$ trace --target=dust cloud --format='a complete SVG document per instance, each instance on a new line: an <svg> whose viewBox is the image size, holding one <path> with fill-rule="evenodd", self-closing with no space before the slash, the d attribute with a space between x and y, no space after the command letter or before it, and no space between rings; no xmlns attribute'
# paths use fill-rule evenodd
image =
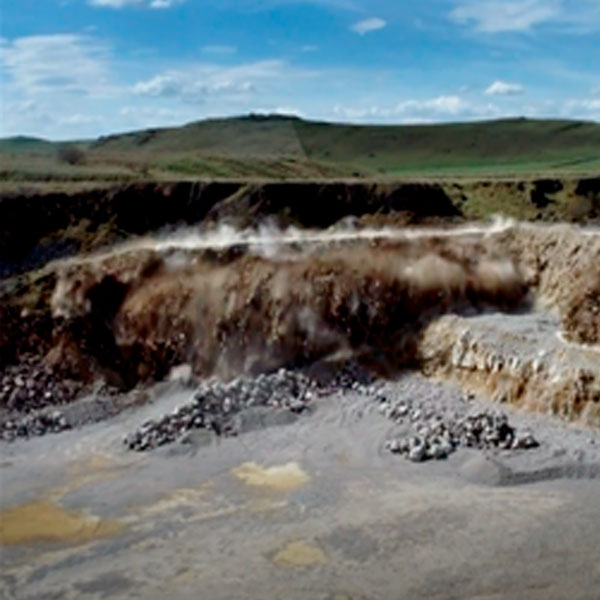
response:
<svg viewBox="0 0 600 600"><path fill-rule="evenodd" d="M527 302L527 286L515 260L487 244L487 237L508 230L509 222L449 230L352 230L348 227L322 232L268 229L240 232L223 227L204 237L186 232L155 240L142 240L100 255L57 265L58 277L51 303L53 316L78 342L99 365L117 372L130 384L151 377L162 378L173 365L189 363L197 374L226 376L266 371L284 366L300 366L334 355L350 355L378 363L378 368L386 370L417 364L419 332L432 318L449 311L513 310Z"/></svg>

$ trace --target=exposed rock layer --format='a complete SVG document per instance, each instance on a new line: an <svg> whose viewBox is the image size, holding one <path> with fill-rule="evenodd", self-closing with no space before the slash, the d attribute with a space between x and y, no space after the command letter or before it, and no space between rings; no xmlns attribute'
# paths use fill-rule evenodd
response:
<svg viewBox="0 0 600 600"><path fill-rule="evenodd" d="M392 183L305 182L273 183L216 182L141 183L72 193L23 193L5 194L0 197L0 278L41 266L49 260L72 255L118 242L130 237L185 225L201 225L228 222L239 228L254 226L267 219L281 227L291 226L324 228L350 215L372 225L447 222L484 218L496 213L523 220L590 222L600 219L600 178L557 180L547 179L515 181L510 180L415 182Z"/></svg>
<svg viewBox="0 0 600 600"><path fill-rule="evenodd" d="M526 311L536 306L559 311L567 341L599 344L600 240L599 232L567 226L512 224L451 228L447 219L461 219L462 209L441 186L409 185L396 186L271 184L248 187L230 183L139 187L77 198L57 196L37 203L5 199L0 204L5 232L2 237L3 267L9 273L47 260L56 254L39 240L64 239L65 231L91 233L81 238L91 249L122 235L129 240L94 253L55 261L40 269L0 281L0 361L10 365L26 354L36 354L56 376L89 383L98 377L126 389L142 381L163 378L174 365L189 363L196 374L229 376L303 365L336 353L356 356L384 374L414 366L442 374L451 370L503 401L519 402L590 422L595 421L596 383L593 364L549 382L543 366L525 361L512 369L508 352L496 361L493 348L479 354L485 343L462 351L463 332L439 317L445 314L472 314L487 310ZM542 210L553 205L552 195L564 189L557 182L546 180L533 183L531 201ZM595 207L598 190L593 180L578 183L577 191ZM151 237L131 237L164 227L200 223L205 229L182 228ZM269 223L270 228L249 231L223 227L223 223ZM15 226L31 213L31 231L20 238ZM398 222L428 222L425 229L390 227ZM388 227L366 228L377 217ZM292 223L304 226L293 230L275 227ZM432 229L435 219L443 221L444 228ZM219 223L211 232L208 223Z"/></svg>

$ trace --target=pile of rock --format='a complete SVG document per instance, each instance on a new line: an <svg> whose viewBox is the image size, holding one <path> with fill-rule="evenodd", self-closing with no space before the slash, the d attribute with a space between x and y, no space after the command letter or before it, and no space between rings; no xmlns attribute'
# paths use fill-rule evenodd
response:
<svg viewBox="0 0 600 600"><path fill-rule="evenodd" d="M385 447L393 453L399 454L414 462L445 459L459 448L476 448L482 450L499 449L510 450L535 448L540 445L529 431L519 435L509 422L508 416L504 413L484 410L462 415L456 413L453 415L436 413L430 409L415 407L409 402L390 403L385 397L380 397L381 412L400 425L408 425L411 430L410 434L388 440Z"/></svg>
<svg viewBox="0 0 600 600"><path fill-rule="evenodd" d="M18 438L26 438L44 435L48 433L59 433L63 431L71 429L71 427L64 415L59 411L46 414L28 415L17 419L9 420L0 423L0 438L6 441L13 441Z"/></svg>
<svg viewBox="0 0 600 600"><path fill-rule="evenodd" d="M82 390L83 384L79 382L55 377L52 371L46 367L40 359L30 356L24 356L18 364L6 367L0 377L0 406L9 410L28 413L52 405L71 403Z"/></svg>
<svg viewBox="0 0 600 600"><path fill-rule="evenodd" d="M189 430L203 428L212 430L219 435L237 435L237 427L235 415L244 409L254 406L265 406L277 408L284 408L297 413L304 412L308 402L315 397L318 391L316 382L298 372L282 369L272 374L262 374L254 378L239 377L229 382L214 380L202 382L195 394L192 401L157 420L147 421L137 430L123 439L130 450L145 451L174 442Z"/></svg>
<svg viewBox="0 0 600 600"><path fill-rule="evenodd" d="M337 369L333 380L330 385L335 391L344 390L350 390L362 393L368 394L374 391L375 378L371 373L360 367L355 361L347 361Z"/></svg>
<svg viewBox="0 0 600 600"><path fill-rule="evenodd" d="M337 362L316 362L305 370L311 380L318 382L317 393L321 396L328 396L338 393L350 392L368 396L375 396L383 384L371 372L360 366L354 359Z"/></svg>

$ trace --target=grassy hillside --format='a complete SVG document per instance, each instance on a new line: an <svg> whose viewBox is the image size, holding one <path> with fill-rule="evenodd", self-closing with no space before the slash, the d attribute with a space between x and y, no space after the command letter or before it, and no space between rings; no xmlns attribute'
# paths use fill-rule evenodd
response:
<svg viewBox="0 0 600 600"><path fill-rule="evenodd" d="M494 122L416 126L360 127L299 123L297 128L305 152L313 159L349 163L367 171L404 172L430 172L441 171L464 172L487 170L494 172L521 172L543 170L600 169L600 124L591 123L556 121L506 120Z"/></svg>
<svg viewBox="0 0 600 600"><path fill-rule="evenodd" d="M43 154L56 151L55 144L40 138L24 136L17 136L13 137L0 139L0 152L7 154L26 154L30 153Z"/></svg>
<svg viewBox="0 0 600 600"><path fill-rule="evenodd" d="M450 176L491 176L600 173L600 124L574 121L538 121L522 119L474 123L406 126L361 126L310 122L291 117L274 116L270 117L250 116L237 118L202 121L175 128L152 129L100 138L85 144L86 161L78 166L61 164L56 155L60 145L31 138L14 138L0 141L0 174L3 179L26 180L118 180L210 177L215 178L306 178Z"/></svg>

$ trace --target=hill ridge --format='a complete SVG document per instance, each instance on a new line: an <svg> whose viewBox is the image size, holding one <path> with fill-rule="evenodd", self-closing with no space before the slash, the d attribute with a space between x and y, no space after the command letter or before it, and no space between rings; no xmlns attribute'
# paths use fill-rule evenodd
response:
<svg viewBox="0 0 600 600"><path fill-rule="evenodd" d="M150 128L105 136L83 142L75 141L87 154L87 163L68 173L81 179L86 169L102 169L103 173L114 172L125 178L154 177L159 179L188 177L233 178L263 177L278 179L292 178L403 177L417 175L489 175L561 173L600 174L600 124L590 121L516 118L454 123L395 125L360 125L307 120L289 115L250 115L236 117L207 119L176 127ZM42 140L20 141L0 140L0 155L50 154L66 142L56 143ZM24 169L15 158L16 169Z"/></svg>

